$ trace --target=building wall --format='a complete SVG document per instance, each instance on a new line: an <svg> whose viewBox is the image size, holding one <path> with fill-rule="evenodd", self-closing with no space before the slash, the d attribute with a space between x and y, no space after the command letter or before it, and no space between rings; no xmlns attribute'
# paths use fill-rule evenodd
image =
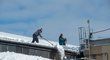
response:
<svg viewBox="0 0 110 60"><path fill-rule="evenodd" d="M106 45L108 46L92 46L91 49L91 58L97 60L110 60L110 45Z"/></svg>
<svg viewBox="0 0 110 60"><path fill-rule="evenodd" d="M104 56L104 58L102 59L106 60L110 60L110 45L106 45L108 46L102 46L102 52Z"/></svg>
<svg viewBox="0 0 110 60"><path fill-rule="evenodd" d="M0 52L6 52L7 51L12 52L21 53L29 55L33 55L40 56L47 58L49 58L55 60L61 60L61 56L58 51L57 49L51 49L44 47L46 48L42 47L38 46L40 47L32 45L27 44L29 45L20 43L12 42L0 41ZM65 52L65 54L69 60L72 59L74 59L76 57L77 53L75 52L69 51L67 52L66 50L67 54Z"/></svg>
<svg viewBox="0 0 110 60"><path fill-rule="evenodd" d="M29 55L34 55L41 56L47 58L51 58L52 55L53 57L53 54L51 54L52 50L46 50L43 48L34 47L23 45L17 44L7 43L3 42L5 43L1 42L0 43L0 52L6 52L7 51L12 52L21 53ZM55 53L56 53L56 51L52 52ZM41 55L41 53L42 53L42 54ZM52 58L52 59L53 59L54 58Z"/></svg>
<svg viewBox="0 0 110 60"><path fill-rule="evenodd" d="M94 54L100 54L102 50L102 46L92 46L91 49L91 53Z"/></svg>

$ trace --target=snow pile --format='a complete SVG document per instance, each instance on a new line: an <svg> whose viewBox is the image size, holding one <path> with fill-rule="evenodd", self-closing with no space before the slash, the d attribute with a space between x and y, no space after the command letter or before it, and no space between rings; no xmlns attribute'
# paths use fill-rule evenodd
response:
<svg viewBox="0 0 110 60"><path fill-rule="evenodd" d="M60 56L60 59L63 60L65 56L64 49L61 45L56 45L55 48L57 48Z"/></svg>
<svg viewBox="0 0 110 60"><path fill-rule="evenodd" d="M0 53L0 60L52 60L50 59L49 59L37 56L34 56L22 54L11 52L4 52Z"/></svg>
<svg viewBox="0 0 110 60"><path fill-rule="evenodd" d="M69 44L65 46L62 47L66 50L72 51L75 52L73 51L78 52L79 52L79 46L69 45Z"/></svg>

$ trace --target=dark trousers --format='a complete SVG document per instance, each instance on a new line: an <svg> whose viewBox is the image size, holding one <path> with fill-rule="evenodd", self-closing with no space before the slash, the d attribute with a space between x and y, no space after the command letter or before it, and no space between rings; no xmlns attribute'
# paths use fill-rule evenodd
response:
<svg viewBox="0 0 110 60"><path fill-rule="evenodd" d="M36 40L37 43L39 43L38 36L34 34L33 33L33 38L32 42L33 44Z"/></svg>

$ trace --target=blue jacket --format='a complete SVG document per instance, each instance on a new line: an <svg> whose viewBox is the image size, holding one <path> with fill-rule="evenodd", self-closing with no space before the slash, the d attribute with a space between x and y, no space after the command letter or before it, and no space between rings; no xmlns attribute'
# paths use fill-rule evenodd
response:
<svg viewBox="0 0 110 60"><path fill-rule="evenodd" d="M59 38L59 44L61 45L65 45L65 43L66 39L61 36Z"/></svg>

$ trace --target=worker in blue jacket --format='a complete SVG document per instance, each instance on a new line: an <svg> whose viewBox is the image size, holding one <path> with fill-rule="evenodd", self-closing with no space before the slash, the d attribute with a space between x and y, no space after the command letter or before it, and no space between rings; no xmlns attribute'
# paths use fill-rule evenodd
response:
<svg viewBox="0 0 110 60"><path fill-rule="evenodd" d="M33 39L32 42L33 44L36 40L37 43L39 43L38 36L40 36L42 38L41 32L42 34L42 28L38 29L33 35Z"/></svg>
<svg viewBox="0 0 110 60"><path fill-rule="evenodd" d="M63 37L63 34L60 34L59 39L59 45L66 45L67 40L65 40L67 39Z"/></svg>

